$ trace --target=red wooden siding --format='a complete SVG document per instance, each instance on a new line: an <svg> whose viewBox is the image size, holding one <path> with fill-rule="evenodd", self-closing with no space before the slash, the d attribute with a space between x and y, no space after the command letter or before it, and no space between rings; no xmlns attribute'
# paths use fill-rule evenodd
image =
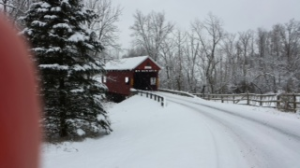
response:
<svg viewBox="0 0 300 168"><path fill-rule="evenodd" d="M133 78L133 72L131 71L109 71L107 74L106 84L109 90L109 92L114 93L125 95L129 95L130 94L131 82L130 82ZM129 77L129 82L127 83L125 83L125 78L128 77Z"/></svg>

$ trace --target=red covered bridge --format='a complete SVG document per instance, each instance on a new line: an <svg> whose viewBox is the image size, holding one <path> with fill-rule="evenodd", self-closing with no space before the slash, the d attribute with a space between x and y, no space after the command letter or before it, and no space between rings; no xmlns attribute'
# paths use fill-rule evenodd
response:
<svg viewBox="0 0 300 168"><path fill-rule="evenodd" d="M105 83L108 88L108 94L116 96L116 95L124 97L130 95L131 88L139 89L144 90L157 90L159 82L158 77L159 70L162 68L152 59L148 56L141 56L139 57L125 58L118 60L114 60L106 63L105 68L106 72L107 70L106 76L102 77L102 82Z"/></svg>

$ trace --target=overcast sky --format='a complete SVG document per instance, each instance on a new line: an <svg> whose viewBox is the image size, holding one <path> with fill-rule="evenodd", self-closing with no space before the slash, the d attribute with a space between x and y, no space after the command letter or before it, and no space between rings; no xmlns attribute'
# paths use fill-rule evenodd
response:
<svg viewBox="0 0 300 168"><path fill-rule="evenodd" d="M123 48L127 48L131 47L130 41L131 41L130 35L132 32L129 28L134 22L133 15L138 8L143 14L147 14L153 11L160 12L164 11L166 15L166 19L174 23L183 30L189 30L191 21L193 21L197 18L201 20L205 19L210 11L211 12L223 21L225 30L232 33L236 33L241 31L245 31L249 29L256 29L260 27L267 29L271 29L274 24L287 22L293 18L300 21L300 0L112 0L114 5L120 5L123 9L123 13L118 24L121 31L120 36L120 42Z"/></svg>

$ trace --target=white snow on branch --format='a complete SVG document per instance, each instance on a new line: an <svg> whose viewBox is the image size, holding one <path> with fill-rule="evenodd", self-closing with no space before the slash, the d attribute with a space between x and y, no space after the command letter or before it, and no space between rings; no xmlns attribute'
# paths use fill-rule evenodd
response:
<svg viewBox="0 0 300 168"><path fill-rule="evenodd" d="M64 5L70 6L69 1L70 0L62 0L61 3L62 4L66 4Z"/></svg>
<svg viewBox="0 0 300 168"><path fill-rule="evenodd" d="M45 51L45 48L41 47L35 47L37 48L32 48L32 49L34 52Z"/></svg>
<svg viewBox="0 0 300 168"><path fill-rule="evenodd" d="M59 28L63 28L68 29L68 32L72 32L72 29L68 24L64 23L60 23L53 25L54 30L55 29Z"/></svg>
<svg viewBox="0 0 300 168"><path fill-rule="evenodd" d="M62 11L61 10L61 8L59 7L53 7L52 6L51 11L56 12Z"/></svg>
<svg viewBox="0 0 300 168"><path fill-rule="evenodd" d="M76 71L82 71L87 69L80 65L75 65L72 69Z"/></svg>
<svg viewBox="0 0 300 168"><path fill-rule="evenodd" d="M18 33L18 35L22 35L26 33L29 35L32 35L32 29L26 28L25 28L23 30Z"/></svg>
<svg viewBox="0 0 300 168"><path fill-rule="evenodd" d="M69 66L56 64L42 64L38 66L41 68L45 69L49 69L62 70L66 70L69 69Z"/></svg>
<svg viewBox="0 0 300 168"><path fill-rule="evenodd" d="M68 24L64 23L59 23L57 24L56 24L52 27L55 28L64 28L71 29L71 28Z"/></svg>
<svg viewBox="0 0 300 168"><path fill-rule="evenodd" d="M86 43L85 42L85 46L89 48L90 49L94 49L94 46L90 44Z"/></svg>
<svg viewBox="0 0 300 168"><path fill-rule="evenodd" d="M77 64L77 66L76 64L73 68L73 70L78 71L83 71L93 69L95 69L89 65L84 65L82 66Z"/></svg>
<svg viewBox="0 0 300 168"><path fill-rule="evenodd" d="M47 12L49 10L44 8L43 8L39 8L38 7L37 12Z"/></svg>
<svg viewBox="0 0 300 168"><path fill-rule="evenodd" d="M54 19L58 17L55 15L45 15L44 18L47 19Z"/></svg>
<svg viewBox="0 0 300 168"><path fill-rule="evenodd" d="M106 120L105 116L101 115L97 115L97 120L100 121L104 120L105 121Z"/></svg>
<svg viewBox="0 0 300 168"><path fill-rule="evenodd" d="M52 7L51 6L51 5L45 2L44 1L41 5L41 7L46 8Z"/></svg>
<svg viewBox="0 0 300 168"><path fill-rule="evenodd" d="M61 51L61 48L59 47L52 47L48 49L47 48L46 53L54 52Z"/></svg>
<svg viewBox="0 0 300 168"><path fill-rule="evenodd" d="M77 129L77 134L80 136L82 136L86 134L85 131L84 131L81 129Z"/></svg>
<svg viewBox="0 0 300 168"><path fill-rule="evenodd" d="M80 65L77 64L75 65L71 68L75 71L79 71L92 70L104 70L103 67L102 67L98 65L93 63L88 63L90 64Z"/></svg>
<svg viewBox="0 0 300 168"><path fill-rule="evenodd" d="M84 92L84 89L74 89L70 91L73 93L80 93Z"/></svg>
<svg viewBox="0 0 300 168"><path fill-rule="evenodd" d="M80 33L77 32L75 33L70 37L69 38L68 40L72 42L76 42L88 40L86 39L88 38L84 35Z"/></svg>
<svg viewBox="0 0 300 168"><path fill-rule="evenodd" d="M46 23L41 21L36 20L32 22L31 25L34 26L39 25L37 26L43 27L47 24Z"/></svg>

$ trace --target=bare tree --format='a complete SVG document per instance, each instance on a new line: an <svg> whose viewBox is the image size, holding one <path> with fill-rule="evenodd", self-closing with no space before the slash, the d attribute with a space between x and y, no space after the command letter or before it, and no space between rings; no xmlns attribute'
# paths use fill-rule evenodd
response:
<svg viewBox="0 0 300 168"><path fill-rule="evenodd" d="M132 57L143 56L147 55L147 51L142 47L138 46L137 47L128 49L127 52L123 57L124 58Z"/></svg>
<svg viewBox="0 0 300 168"><path fill-rule="evenodd" d="M87 0L85 1L85 5L88 9L89 8L99 15L99 17L88 24L88 28L89 28L94 32L95 32L98 38L101 42L105 49L104 51L99 54L102 55L98 58L104 59L104 63L107 60L114 59L116 53L120 53L119 52L121 48L120 44L118 44L118 39L119 29L117 25L116 24L119 20L119 19L122 14L122 9L119 5L115 6L112 4L112 0Z"/></svg>
<svg viewBox="0 0 300 168"><path fill-rule="evenodd" d="M300 80L300 70L299 66L300 62L300 22L295 20L290 20L289 22L284 25L279 26L279 30L282 42L281 43L283 47L282 56L283 54L283 60L285 60L284 72L283 76L287 82L285 88L286 92L298 91L294 89L297 87L297 86Z"/></svg>
<svg viewBox="0 0 300 168"><path fill-rule="evenodd" d="M0 10L2 10L5 14L9 16L13 22L18 22L18 18L25 14L25 12L29 9L31 4L33 3L33 0L0 0ZM2 9L1 7L2 5Z"/></svg>
<svg viewBox="0 0 300 168"><path fill-rule="evenodd" d="M250 61L249 59L251 51L251 42L253 38L253 32L249 30L245 32L239 33L239 39L238 43L240 43L241 50L242 54L241 53L242 58L239 64L241 66L242 74L242 79L244 83L249 83L248 78L249 65Z"/></svg>
<svg viewBox="0 0 300 168"><path fill-rule="evenodd" d="M197 66L198 59L200 52L200 45L199 41L197 41L194 34L192 33L190 34L188 34L186 48L186 70L187 80L189 91L196 93L197 91L198 86L197 88L198 82L199 84L201 80L198 80L200 75L198 69L199 69ZM202 86L203 88L203 85Z"/></svg>
<svg viewBox="0 0 300 168"><path fill-rule="evenodd" d="M120 15L121 16L122 12L122 8L119 6L114 7L112 3L112 0L90 0L86 1L86 7L90 8L91 9L96 13L100 16L99 17L91 22L92 23L89 23L88 27L97 33L99 39L104 47L108 46L115 47L120 47L117 43L118 35L119 29L116 24L119 20Z"/></svg>
<svg viewBox="0 0 300 168"><path fill-rule="evenodd" d="M206 82L211 92L214 93L215 91L215 87L216 81L215 76L217 63L216 54L217 48L219 47L221 40L225 37L225 33L222 27L222 23L220 19L210 13L209 15L208 13L208 18L202 22L198 20L192 23L192 28L193 30L196 34L201 46L201 51L202 49L204 53L204 57L202 59L203 62L207 62L204 68L205 74Z"/></svg>
<svg viewBox="0 0 300 168"><path fill-rule="evenodd" d="M259 56L262 57L266 56L267 52L267 47L268 33L267 31L261 28L258 28L257 33L257 44L258 48Z"/></svg>
<svg viewBox="0 0 300 168"><path fill-rule="evenodd" d="M10 3L12 1L8 0L1 0L0 3L2 5L2 9L5 14L7 14L8 10L8 8L11 8L9 7L14 8Z"/></svg>
<svg viewBox="0 0 300 168"><path fill-rule="evenodd" d="M185 67L184 65L185 59L185 55L184 53L186 49L185 50L186 37L186 33L185 33L179 29L175 29L177 30L174 32L175 54L175 67L176 73L173 75L175 75L176 89L180 91L183 90L184 80L183 71Z"/></svg>
<svg viewBox="0 0 300 168"><path fill-rule="evenodd" d="M156 13L157 12L151 12L151 13L147 15L143 15L142 12L141 12L137 10L135 14L134 15L134 25L129 28L133 31L132 35L134 38L134 44L141 46L143 46L146 50L149 56L153 58L154 60L158 60L159 53L163 42L172 31L173 30L174 24L171 23L166 21L165 14L160 12Z"/></svg>
<svg viewBox="0 0 300 168"><path fill-rule="evenodd" d="M238 65L237 60L235 47L236 39L236 35L234 34L228 34L224 40L223 47L223 51L226 57L226 65L225 69L226 75L225 74L227 82L228 80L228 85L229 87L233 87L231 82L229 81L236 81L237 79L237 69Z"/></svg>
<svg viewBox="0 0 300 168"><path fill-rule="evenodd" d="M173 62L174 62L174 52L173 50L174 46L173 39L171 38L169 38L164 40L161 46L161 52L160 54L162 58L163 66L164 64L164 69L162 69L161 78L161 85L162 87L166 87L170 89L175 89L174 84L174 76L172 75L174 71L175 67L173 66L175 66Z"/></svg>

